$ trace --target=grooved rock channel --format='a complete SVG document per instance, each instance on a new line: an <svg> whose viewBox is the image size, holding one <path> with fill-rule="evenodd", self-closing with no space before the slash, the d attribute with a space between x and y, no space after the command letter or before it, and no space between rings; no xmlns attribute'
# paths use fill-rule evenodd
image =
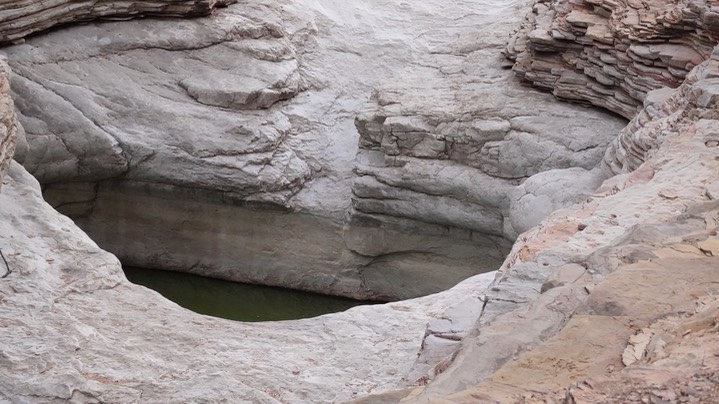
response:
<svg viewBox="0 0 719 404"><path fill-rule="evenodd" d="M4 48L12 74L0 63L1 163L18 147L0 192L0 402L336 402L357 399L366 402L582 402L718 401L719 376L718 302L719 146L717 87L719 49L711 50L714 5L701 2L636 4L459 0L450 2L263 0L241 1L196 20L135 20L62 27ZM193 314L124 279L118 260L94 242L131 264L366 298L401 299L444 290L428 296L304 320L250 325ZM633 66L605 99L596 95L597 67L580 66L596 48L620 60L622 52L659 38L679 45L670 58L662 47L650 70ZM598 110L557 102L552 95L521 86L501 55L509 35L525 21L508 48L518 75L547 89L554 73L572 78L574 98L612 109L633 121ZM634 9L640 27L626 35L610 23ZM664 89L643 75L669 77L678 88ZM16 21L0 13L0 33ZM559 64L539 74L545 56ZM694 34L675 40L678 27ZM531 50L541 40L555 47ZM690 54L692 66L675 67ZM626 86L644 89L626 97ZM674 10L658 19L654 10Z"/></svg>

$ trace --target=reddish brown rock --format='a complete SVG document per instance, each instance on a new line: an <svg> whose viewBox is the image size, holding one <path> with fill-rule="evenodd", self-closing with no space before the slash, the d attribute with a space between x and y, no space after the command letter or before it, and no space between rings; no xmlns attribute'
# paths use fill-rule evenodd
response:
<svg viewBox="0 0 719 404"><path fill-rule="evenodd" d="M555 96L567 100L585 102L608 109L629 118L634 117L649 92L662 87L676 88L694 67L708 58L719 37L719 13L708 1L692 0L679 3L663 0L617 2L609 0L559 0L555 1L537 1L522 27L508 45L507 56L516 61L513 69L521 78L534 85L552 91Z"/></svg>
<svg viewBox="0 0 719 404"><path fill-rule="evenodd" d="M655 153L658 147L666 140L677 136L686 130L688 126L701 119L714 119L718 117L717 105L719 101L719 48L716 48L708 60L695 68L688 74L684 83L674 91L668 88L656 90L649 93L644 101L644 107L612 143L605 155L602 166L608 174L617 174L635 170ZM707 140L706 147L711 148L715 143L719 144L719 138Z"/></svg>
<svg viewBox="0 0 719 404"><path fill-rule="evenodd" d="M229 5L237 0L204 0L198 1L176 0L148 1L121 1L109 0L79 1L57 0L42 1L26 0L3 1L0 5L0 44L19 40L30 34L48 29L55 26L68 23L94 20L99 18L118 19L146 16L178 17L210 14L215 7Z"/></svg>

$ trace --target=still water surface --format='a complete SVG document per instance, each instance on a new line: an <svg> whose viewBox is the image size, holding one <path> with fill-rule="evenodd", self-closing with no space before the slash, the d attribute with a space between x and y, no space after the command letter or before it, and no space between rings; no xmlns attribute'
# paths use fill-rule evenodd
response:
<svg viewBox="0 0 719 404"><path fill-rule="evenodd" d="M354 306L370 303L350 299L279 288L238 283L177 272L125 267L124 271L128 279L133 283L145 286L154 290L183 307L199 313L234 320L251 322L285 320L307 318L329 313L343 311Z"/></svg>

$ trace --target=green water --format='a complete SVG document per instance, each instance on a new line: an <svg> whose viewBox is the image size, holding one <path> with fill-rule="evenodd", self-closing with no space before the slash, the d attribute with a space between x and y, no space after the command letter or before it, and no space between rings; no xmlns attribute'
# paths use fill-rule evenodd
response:
<svg viewBox="0 0 719 404"><path fill-rule="evenodd" d="M339 312L358 305L370 303L350 299L278 288L238 283L176 272L126 267L124 269L127 278L133 283L145 286L154 290L183 307L199 313L234 320L251 322L285 320L307 318L334 312Z"/></svg>

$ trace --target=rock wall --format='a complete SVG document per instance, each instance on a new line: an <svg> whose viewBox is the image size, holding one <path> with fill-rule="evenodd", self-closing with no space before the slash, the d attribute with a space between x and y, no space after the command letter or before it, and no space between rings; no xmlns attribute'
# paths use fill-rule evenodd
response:
<svg viewBox="0 0 719 404"><path fill-rule="evenodd" d="M535 392L537 401L574 395L581 397L613 397L617 401L628 400L629 390L656 397L675 394L697 395L707 401L715 401L719 393L714 387L703 392L682 392L682 384L714 385L719 362L694 361L689 358L706 349L715 353L719 348L715 334L701 332L700 318L716 314L716 295L705 281L715 279L719 249L717 230L719 219L719 167L716 163L719 144L719 104L716 99L716 70L719 66L716 50L711 59L696 67L687 86L703 101L690 101L693 97L683 89L672 90L663 103L653 106L673 111L674 124L682 129L660 141L646 162L635 171L609 179L595 193L592 200L570 210L556 212L547 223L525 235L507 259L500 278L490 290L484 312L477 325L481 335L466 341L456 367L444 375L434 388L434 393L456 389L465 391L452 397L455 401L473 394L501 401L513 400L529 391ZM529 332L515 334L508 346L499 346L493 332L506 333L518 318L523 325L532 324ZM529 287L533 281L540 285L538 294L517 293L516 286ZM622 388L612 391L596 386L593 382L608 379ZM550 378L537 380L521 373L527 367L537 374L554 373ZM659 391L646 391L659 378L665 378ZM569 342L579 340L586 347L568 351ZM604 237L610 244L599 250L593 243ZM661 126L668 117L659 115L653 122ZM483 382L473 389L468 381L472 379ZM491 295L496 291L502 296L493 304ZM690 337L682 329L695 324ZM597 328L598 322L610 319L607 325ZM675 103L685 96L689 98L680 106ZM597 345L603 347L595 354L589 354ZM585 378L593 379L585 384L580 382ZM555 373L543 369L560 369Z"/></svg>
<svg viewBox="0 0 719 404"><path fill-rule="evenodd" d="M667 88L649 92L644 102L644 107L612 143L606 153L602 165L606 172L613 174L630 172L638 168L655 153L662 143L685 132L688 126L701 119L716 119L719 100L719 48L715 48L708 61L694 68L687 76L684 82L675 91Z"/></svg>
<svg viewBox="0 0 719 404"><path fill-rule="evenodd" d="M450 11L438 0L408 8L400 1L327 5L279 0L241 1L206 18L178 21L140 19L63 28L5 49L15 73L11 86L30 147L22 164L43 183L47 199L62 212L72 216L99 244L132 265L191 271L209 276L367 298L395 300L437 292L471 275L497 268L519 232L545 216L536 213L516 230L509 215L523 216L532 208L527 196L510 211L515 189L525 178L546 170L575 167L583 173L597 164L625 120L581 107L568 107L522 86L498 62L505 42L496 33L510 34L523 17L510 8L488 8L469 1ZM564 204L587 195L587 188L566 180L555 191ZM435 30L438 19L452 30ZM476 30L488 33L478 45Z"/></svg>
<svg viewBox="0 0 719 404"><path fill-rule="evenodd" d="M0 188L2 188L3 178L8 169L14 155L18 134L18 125L10 92L10 86L9 82L10 76L10 70L7 61L4 57L0 57Z"/></svg>
<svg viewBox="0 0 719 404"><path fill-rule="evenodd" d="M521 235L487 292L447 312L447 319L430 322L420 358L406 384L411 387L386 395L387 402L419 403L436 402L604 402L681 401L678 397L700 402L715 402L719 397L717 382L719 343L716 331L716 318L719 308L715 286L719 264L719 153L719 108L716 71L719 66L719 47L709 59L695 68L679 89L665 90L663 100L648 104L642 115L651 120L644 127L660 126L666 129L664 137L645 139L654 145L643 166L606 180L587 202L554 212L547 221ZM477 315L477 323L466 329L466 314L473 310ZM457 337L464 338L461 345L450 342ZM371 397L364 402L379 402L381 398ZM656 110L671 111L664 115L652 112Z"/></svg>
<svg viewBox="0 0 719 404"><path fill-rule="evenodd" d="M0 3L0 44L19 40L33 33L46 30L59 25L93 20L102 18L111 19L125 19L135 17L153 16L174 17L205 15L210 13L216 7L225 6L237 0L191 0L131 1L103 0L99 1L79 1L57 0L43 1L21 0L11 0Z"/></svg>
<svg viewBox="0 0 719 404"><path fill-rule="evenodd" d="M561 0L536 2L531 13L517 34L510 42L507 49L508 56L516 61L513 70L525 81L550 91L556 96L565 100L591 103L630 118L635 116L650 91L665 87L675 88L682 83L688 72L708 57L719 39L719 13L710 1L701 0L673 1L654 0L646 1Z"/></svg>
<svg viewBox="0 0 719 404"><path fill-rule="evenodd" d="M565 203L587 194L587 185L575 180L587 179L589 184L598 184L589 173L600 161L605 149L623 122L607 114L599 114L576 106L556 105L548 95L527 92L506 76L498 76L492 86L456 82L452 80L424 81L421 86L381 87L356 120L360 136L360 153L356 170L358 176L353 185L353 207L356 212L397 216L465 227L479 233L505 237L510 240L545 217L537 211L531 212L518 201L527 193L517 189L524 180L539 175L535 182L553 181L557 188L553 195L565 194ZM546 171L574 168L573 180L558 182L540 174ZM487 56L470 55L463 63L489 68L486 64L496 62ZM529 213L536 215L535 219L526 218ZM600 182L604 176L595 172ZM455 86L464 90L455 92Z"/></svg>

